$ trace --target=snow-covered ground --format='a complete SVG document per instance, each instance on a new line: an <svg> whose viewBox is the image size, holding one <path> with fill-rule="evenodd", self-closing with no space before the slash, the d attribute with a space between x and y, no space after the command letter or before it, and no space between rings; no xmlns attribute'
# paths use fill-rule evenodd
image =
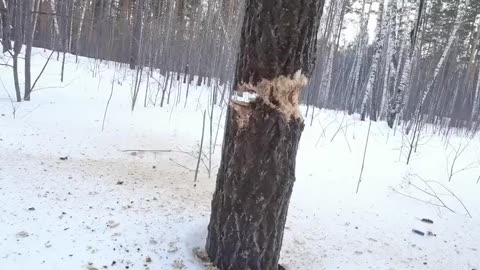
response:
<svg viewBox="0 0 480 270"><path fill-rule="evenodd" d="M211 179L202 164L198 182L194 183L195 156L201 135L203 109L208 109L208 88L191 86L187 106L184 100L186 85L173 84L170 104L164 107L143 106L145 86L143 82L135 111L131 112L131 91L135 73L106 62L100 63L80 57L78 65L72 55L67 58L64 83L60 82L61 63L54 56L37 85L30 102L12 104L7 94L14 96L11 68L0 65L0 269L204 269L192 254L192 248L203 247L221 146L221 128L212 161L213 171ZM476 182L480 174L480 137L469 138L456 135L446 138L427 130L423 133L410 164L406 165L407 143L400 129L395 134L382 123L372 123L360 192L355 193L369 124L340 112L323 111L305 128L297 160L297 180L290 207L282 254L281 263L291 270L350 269L438 269L480 269L480 184ZM34 48L33 73L35 79L50 53ZM457 159L452 171L457 172L449 183L448 174L457 150L468 144L465 150ZM221 108L216 105L213 120L214 138L218 122L222 127ZM149 101L155 99L158 76L155 72L155 79L150 79ZM102 120L113 82L114 88L103 131ZM471 219L461 203L447 191L452 191L471 213ZM204 152L208 153L209 136L207 127ZM424 232L425 236L414 233L413 229ZM432 220L433 224L422 222L424 218ZM182 97L175 106L179 92ZM448 206L451 210L431 204Z"/></svg>

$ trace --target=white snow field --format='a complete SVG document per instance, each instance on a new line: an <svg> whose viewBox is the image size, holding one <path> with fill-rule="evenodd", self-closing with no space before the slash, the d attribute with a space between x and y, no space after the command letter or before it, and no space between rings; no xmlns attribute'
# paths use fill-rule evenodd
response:
<svg viewBox="0 0 480 270"><path fill-rule="evenodd" d="M201 135L203 110L208 108L209 88L190 86L188 103L184 107L186 86L174 83L169 105L143 108L145 86L143 82L135 110L131 112L131 92L135 73L124 66L115 68L113 64L80 57L77 65L74 56L67 56L64 84L60 82L61 63L54 55L32 94L32 102L11 103L14 93L12 70L7 66L0 66L0 269L18 270L113 269L205 269L192 253L193 248L204 246L216 171L219 163L223 122L220 105L214 108L213 137L220 122L220 129L213 159L212 178L201 164L198 182L194 183L195 158ZM480 137L461 136L455 131L448 137L434 134L432 127L423 132L410 164L406 166L407 142L400 128L394 134L384 122L372 123L360 192L356 191L369 123L343 113L322 110L310 126L308 121L302 138L297 160L297 179L290 207L280 263L290 270L319 270L324 269L361 270L365 269L396 270L415 269L460 270L480 269ZM34 49L32 78L36 78L50 53L41 49ZM155 98L159 75L154 71L154 79L150 79L150 100ZM113 79L114 88L103 131L101 122L110 93ZM203 152L209 153L209 123L208 118ZM457 150L463 150L453 165L454 177L449 181L449 172ZM425 223L420 219L430 219L434 224ZM181 96L179 104L175 105L179 92ZM411 230L423 232L423 236Z"/></svg>

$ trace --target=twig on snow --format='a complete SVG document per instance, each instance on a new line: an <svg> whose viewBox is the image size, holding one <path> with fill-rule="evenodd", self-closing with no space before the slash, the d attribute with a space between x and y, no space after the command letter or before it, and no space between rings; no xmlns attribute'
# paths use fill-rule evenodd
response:
<svg viewBox="0 0 480 270"><path fill-rule="evenodd" d="M120 150L123 152L155 152L153 153L158 152L173 152L173 151L168 149L164 150L157 150L143 149L140 149L136 150Z"/></svg>
<svg viewBox="0 0 480 270"><path fill-rule="evenodd" d="M171 158L169 158L170 161L176 165L181 167L191 172L196 171L194 170L189 168L177 162Z"/></svg>
<svg viewBox="0 0 480 270"><path fill-rule="evenodd" d="M440 185L442 187L452 195L462 206L470 218L472 218L472 216L471 214L461 199L454 193L448 188L442 184L436 181L429 181L431 182Z"/></svg>
<svg viewBox="0 0 480 270"><path fill-rule="evenodd" d="M423 200L407 194L401 192L393 188L392 189L393 191L403 196L419 201L433 206L445 208L444 204L442 205L430 202L430 201ZM449 208L446 208L447 209L452 212L454 213L456 212Z"/></svg>

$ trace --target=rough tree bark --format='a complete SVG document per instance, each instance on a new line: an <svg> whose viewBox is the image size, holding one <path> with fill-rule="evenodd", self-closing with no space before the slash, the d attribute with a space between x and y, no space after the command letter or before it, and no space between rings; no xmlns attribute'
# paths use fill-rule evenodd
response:
<svg viewBox="0 0 480 270"><path fill-rule="evenodd" d="M256 100L246 103L232 99L228 108L221 164L217 177L216 189L212 201L212 212L207 236L206 250L209 257L220 270L277 270L290 197L295 179L295 162L298 145L304 125L299 109L298 97L300 91L304 88L313 69L315 58L317 32L324 2L323 0L247 0L234 86L236 93L250 92L256 95Z"/></svg>
<svg viewBox="0 0 480 270"><path fill-rule="evenodd" d="M1 23L0 27L2 27L2 41L3 51L4 53L12 49L11 44L10 37L11 29L9 12L7 8L6 2L4 0L0 0L0 13L2 25Z"/></svg>

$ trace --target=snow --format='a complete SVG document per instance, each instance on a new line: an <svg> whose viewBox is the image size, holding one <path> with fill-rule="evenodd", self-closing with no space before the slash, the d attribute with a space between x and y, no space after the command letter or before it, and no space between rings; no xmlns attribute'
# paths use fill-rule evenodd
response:
<svg viewBox="0 0 480 270"><path fill-rule="evenodd" d="M143 108L144 82L135 111L131 111L131 93L135 72L108 62L100 62L81 57L77 65L74 56L68 55L64 83L60 82L61 63L53 57L33 94L31 102L15 103L15 119L7 92L13 97L13 82L10 67L0 65L0 106L0 269L103 269L187 269L204 269L191 253L195 247L204 247L212 194L215 184L215 172L210 179L204 167L200 167L199 180L194 184L195 155L201 135L203 110L208 110L208 88L191 86L188 101L184 108L185 85L174 84L170 105ZM406 166L407 142L402 130L390 131L385 123L372 123L364 170L359 194L355 194L369 124L345 113L322 110L303 134L297 159L297 180L291 202L281 260L286 269L478 269L480 265L480 184L476 184L480 171L480 141L477 135L472 139L455 133L448 137L437 135L431 127L424 131L410 164ZM440 182L460 198L471 214L471 219L459 201L435 183L430 183L443 202L455 212L410 198L405 195L439 204L437 200L408 184L409 180L420 188L426 187L419 177ZM49 54L48 50L34 49L32 78L36 78ZM469 168L457 173L449 183L448 172L456 149L468 142L468 147L456 160L454 171ZM213 172L218 166L220 157L221 129L213 157ZM215 106L213 120L214 136L218 122L223 126L221 107ZM114 90L102 132L102 120L114 77ZM156 93L157 81L150 79L150 92L153 100ZM413 233L412 229L433 233L437 236L423 236ZM422 217L434 220L434 225L421 222ZM182 94L178 104L174 106L178 94ZM155 151L129 151L125 150L159 150ZM203 145L208 148L208 138Z"/></svg>

